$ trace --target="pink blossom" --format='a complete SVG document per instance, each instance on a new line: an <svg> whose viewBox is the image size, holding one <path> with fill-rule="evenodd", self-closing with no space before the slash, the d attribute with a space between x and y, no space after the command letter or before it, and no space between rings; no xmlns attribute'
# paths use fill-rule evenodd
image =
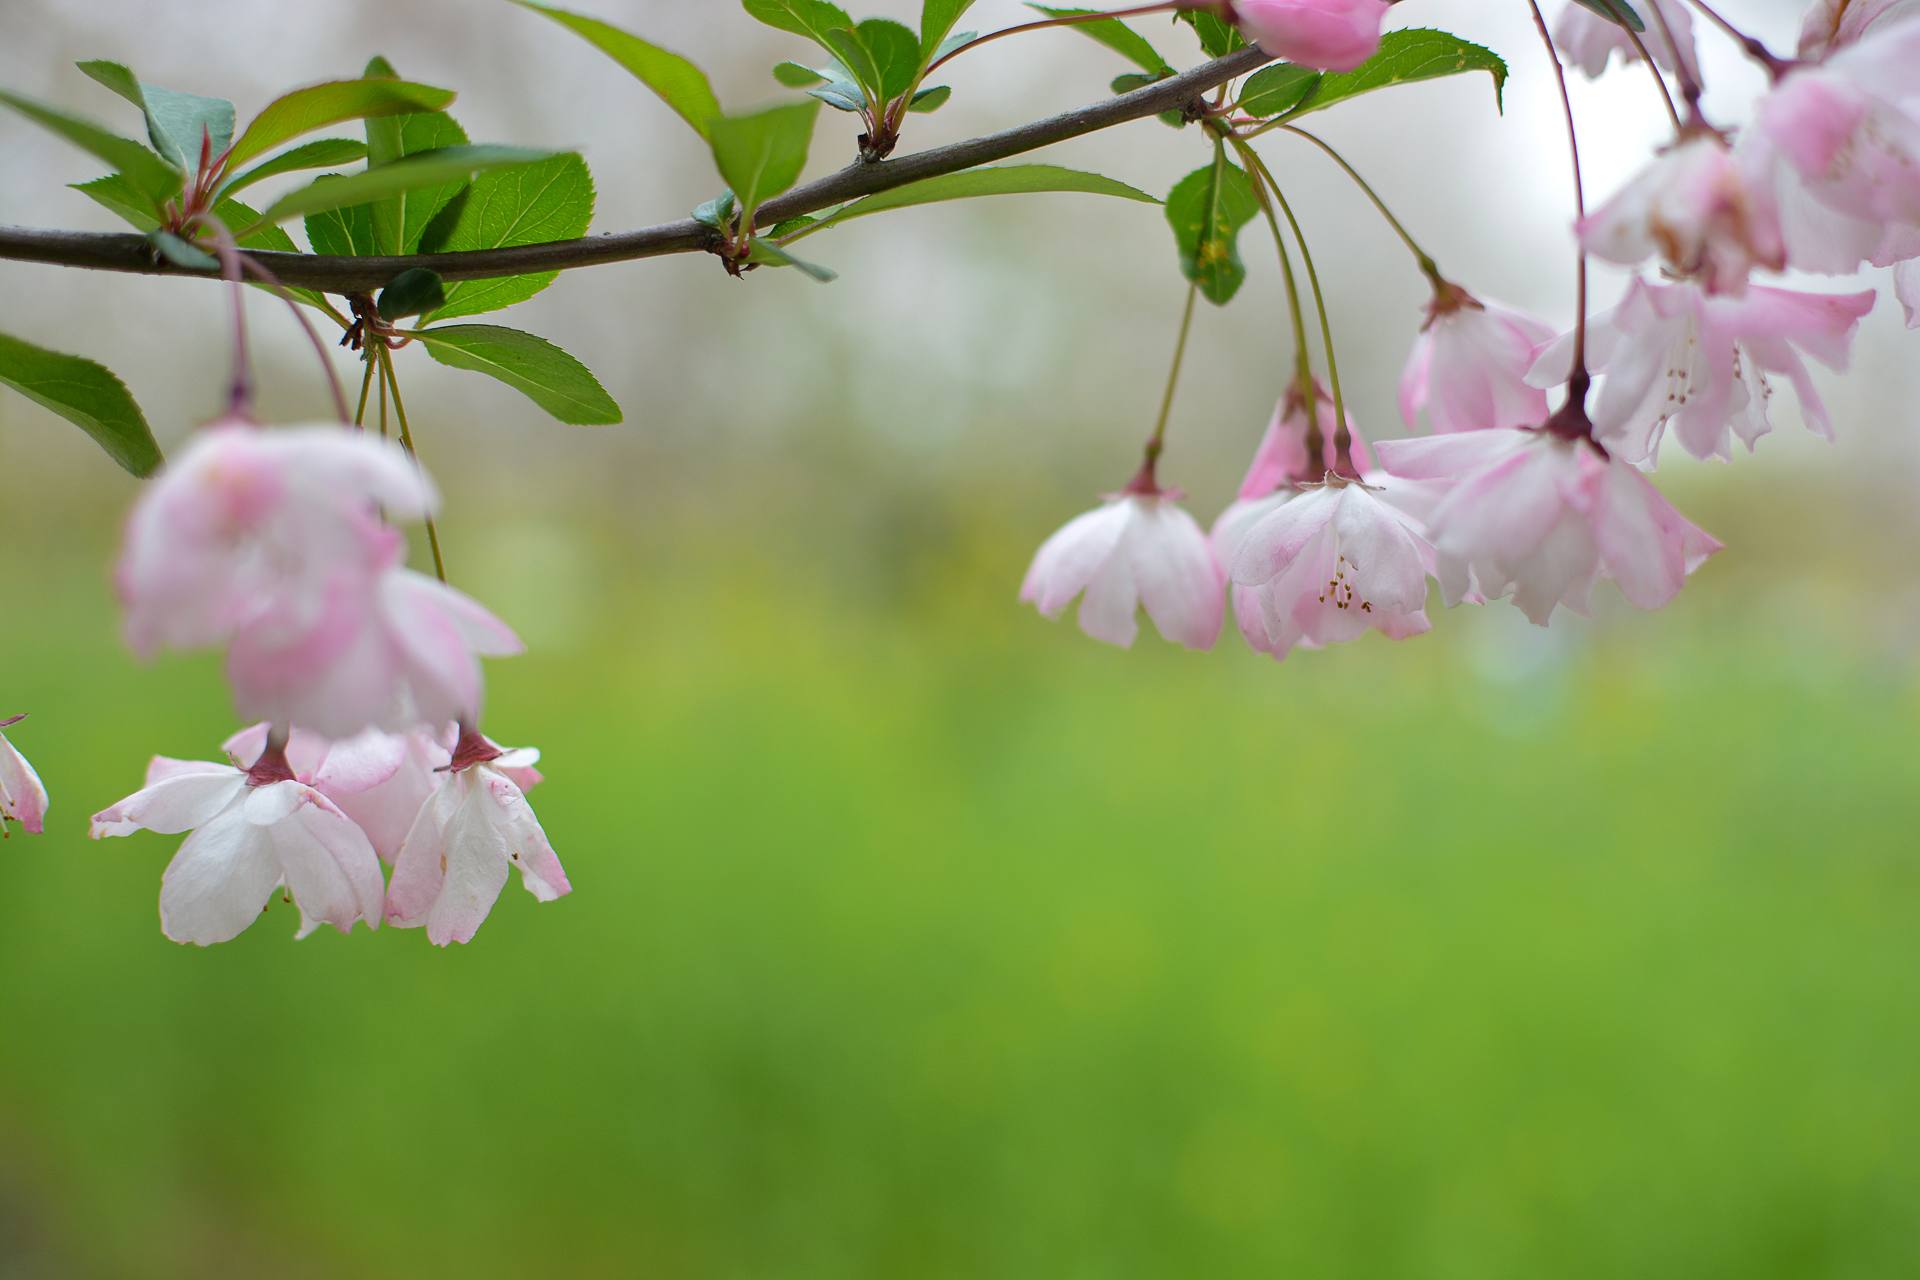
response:
<svg viewBox="0 0 1920 1280"><path fill-rule="evenodd" d="M0 731L0 834L5 832L7 822L17 822L29 834L42 834L49 801L48 793L33 767ZM1 730L20 722L25 716L16 716L0 722Z"/></svg>
<svg viewBox="0 0 1920 1280"><path fill-rule="evenodd" d="M1741 297L1709 294L1692 283L1658 284L1636 280L1619 306L1591 323L1588 353L1592 369L1605 374L1591 413L1597 436L1613 453L1632 463L1653 462L1669 423L1682 447L1699 458L1728 458L1734 434L1751 449L1769 431L1770 375L1785 376L1793 385L1809 429L1830 439L1833 428L1803 358L1804 353L1837 370L1845 368L1853 335L1876 301L1872 291L1835 296L1752 285ZM1542 351L1535 376L1544 383L1563 370L1572 350L1569 336Z"/></svg>
<svg viewBox="0 0 1920 1280"><path fill-rule="evenodd" d="M1143 606L1163 636L1194 650L1211 649L1222 627L1225 575L1203 530L1177 502L1178 493L1128 491L1068 523L1042 545L1022 585L1020 600L1036 605L1043 616L1053 620L1077 597L1084 595L1079 613L1080 628L1090 637L1129 648L1137 636L1136 611Z"/></svg>
<svg viewBox="0 0 1920 1280"><path fill-rule="evenodd" d="M1427 522L1437 557L1437 576L1449 605L1479 593L1490 599L1510 596L1535 624L1546 625L1558 605L1585 614L1593 584L1603 577L1615 580L1628 600L1639 608L1660 608L1676 595L1691 572L1721 548L1719 543L1683 518L1637 469L1588 442L1537 429L1462 433L1382 443L1379 449L1389 473L1410 479L1445 482L1449 489Z"/></svg>
<svg viewBox="0 0 1920 1280"><path fill-rule="evenodd" d="M480 656L509 656L524 651L513 631L470 597L414 571L391 567L365 590L344 585L331 592L312 627L289 629L270 619L239 630L230 647L226 671L243 717L304 726L328 737L348 738L370 726L393 731L478 717L483 699Z"/></svg>
<svg viewBox="0 0 1920 1280"><path fill-rule="evenodd" d="M1920 14L1920 0L1816 0L1803 21L1798 47L1799 56L1804 60L1818 61L1847 46L1858 42L1871 31Z"/></svg>
<svg viewBox="0 0 1920 1280"><path fill-rule="evenodd" d="M1534 424L1546 418L1547 395L1525 382L1538 348L1553 339L1553 330L1541 321L1497 305L1479 301L1450 286L1451 293L1438 298L1415 344L1400 383L1400 410L1409 428L1416 428L1421 410L1426 410L1434 431L1443 433Z"/></svg>
<svg viewBox="0 0 1920 1280"><path fill-rule="evenodd" d="M1870 223L1920 224L1920 78L1913 73L1920 60L1920 16L1879 25L1862 39L1831 51L1822 62L1795 65L1758 104L1756 126L1774 151L1796 170L1810 196L1834 211Z"/></svg>
<svg viewBox="0 0 1920 1280"><path fill-rule="evenodd" d="M1610 57L1617 53L1623 64L1640 60L1640 54L1625 28L1570 0L1554 26L1554 39L1563 59L1594 79L1603 73ZM1640 38L1658 66L1671 74L1683 69L1696 84L1701 78L1690 6L1682 0L1651 0L1665 17L1678 44L1681 62L1676 64L1672 47L1658 23L1650 18Z"/></svg>
<svg viewBox="0 0 1920 1280"><path fill-rule="evenodd" d="M93 817L93 838L124 836L143 829L165 834L190 833L163 875L160 905L163 932L173 941L207 946L233 939L260 917L276 891L284 886L300 911L299 938L325 923L347 933L357 920L379 927L383 887L378 858L361 829L314 787L269 772L257 778L229 765L155 758L149 769L146 788Z"/></svg>
<svg viewBox="0 0 1920 1280"><path fill-rule="evenodd" d="M1350 71L1367 61L1379 48L1382 25L1390 9L1387 0L1231 0L1232 14L1246 37L1272 56L1300 65L1328 71Z"/></svg>
<svg viewBox="0 0 1920 1280"><path fill-rule="evenodd" d="M205 429L147 488L131 515L117 577L130 644L144 656L164 647L189 649L221 644L243 628L268 626L289 635L322 625L334 601L363 587L402 554L400 535L381 521L379 511L404 519L420 518L435 504L431 488L399 448L337 427L302 427L263 431L248 425L224 424Z"/></svg>
<svg viewBox="0 0 1920 1280"><path fill-rule="evenodd" d="M1635 266L1658 254L1679 275L1700 277L1709 289L1721 292L1740 292L1753 268L1783 269L1787 257L1774 205L1765 188L1764 173L1754 171L1745 152L1737 156L1717 134L1697 131L1662 152L1611 199L1576 226L1582 244L1596 256L1622 265Z"/></svg>
<svg viewBox="0 0 1920 1280"><path fill-rule="evenodd" d="M332 741L304 729L294 728L284 753L296 780L314 787L360 827L382 861L392 863L421 806L436 786L436 771L450 763L451 734L419 729L393 736L373 729L346 740ZM268 726L262 723L233 735L222 747L241 768L251 768L260 759L267 742Z"/></svg>
<svg viewBox="0 0 1920 1280"><path fill-rule="evenodd" d="M1232 565L1237 618L1244 629L1254 613L1259 626L1246 632L1252 647L1282 659L1298 644L1323 645L1354 640L1371 628L1399 640L1430 630L1425 610L1428 577L1435 569L1434 551L1407 516L1384 502L1365 484L1330 475L1327 481L1274 506L1243 536Z"/></svg>
<svg viewBox="0 0 1920 1280"><path fill-rule="evenodd" d="M539 754L529 749L503 752L476 734L463 737L455 753L455 768L443 774L405 838L395 864L386 910L390 923L405 928L425 926L430 941L439 946L471 941L492 909L513 868L519 869L524 887L540 902L552 901L571 892L570 882L525 796L522 783Z"/></svg>

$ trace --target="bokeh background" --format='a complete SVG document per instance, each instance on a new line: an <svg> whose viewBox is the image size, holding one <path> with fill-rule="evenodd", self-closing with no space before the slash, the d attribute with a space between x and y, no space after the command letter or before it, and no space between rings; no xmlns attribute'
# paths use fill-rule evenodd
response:
<svg viewBox="0 0 1920 1280"><path fill-rule="evenodd" d="M1153 415L1185 288L1152 208L1069 195L921 210L854 225L808 244L842 275L830 288L769 271L735 283L699 256L577 272L507 318L580 354L627 408L624 427L561 428L503 386L402 353L421 449L451 499L444 526L453 577L522 629L532 651L491 671L490 731L544 749L550 780L534 798L578 892L545 908L511 886L475 945L444 954L402 931L293 942L286 908L214 952L167 944L153 905L172 839L89 844L85 816L136 787L148 755L207 756L235 725L213 659L136 664L119 645L107 569L134 486L70 427L16 396L0 397L0 533L7 556L0 708L55 795L50 834L0 845L0 1276L761 1276L1886 1277L1920 1273L1920 1079L1915 654L1920 635L1914 337L1883 298L1847 379L1824 377L1842 441L1811 439L1784 396L1761 457L1666 467L1660 483L1731 547L1663 614L1634 614L1608 589L1597 618L1534 631L1509 607L1441 614L1431 638L1265 662L1229 636L1215 655L1104 649L1015 605L1016 584L1040 538L1128 475ZM559 28L493 0L0 0L0 83L134 128L72 60L119 58L151 80L258 107L287 86L353 73L378 51L411 77L464 90L455 111L477 140L582 146L597 175L600 230L676 218L718 187L697 140L624 73ZM1443 25L1505 52L1515 69L1501 117L1482 78L1400 89L1321 120L1459 281L1562 322L1570 319L1569 204L1552 87L1519 0L1408 0L1394 21ZM7 332L103 360L128 380L168 447L218 408L227 371L222 294L205 286L0 263ZM1207 519L1227 501L1291 363L1270 245L1248 232L1251 288L1227 311L1204 310L1165 468ZM1329 279L1351 396L1365 427L1396 434L1393 388L1424 297L1403 250L1318 155L1272 142ZM1046 33L955 64L953 104L913 124L909 148L968 136L1102 96L1115 60L1075 34ZM766 69L803 48L719 0L603 0L589 9L696 57L735 108L778 97ZM0 220L109 229L108 216L61 184L94 176L91 162L12 116L0 121ZM1579 90L1594 191L1608 192L1660 136L1659 106L1637 70ZM1206 156L1196 137L1144 122L1047 153L1162 193ZM314 360L280 310L251 304L270 417L325 416ZM1704 36L1713 106L1731 121L1760 85L1724 42ZM1727 0L1726 9L1784 46L1799 16L1787 0ZM813 169L843 163L852 131L823 118ZM1020 20L1012 0L979 0L980 27ZM864 0L864 12L914 19L909 0Z"/></svg>

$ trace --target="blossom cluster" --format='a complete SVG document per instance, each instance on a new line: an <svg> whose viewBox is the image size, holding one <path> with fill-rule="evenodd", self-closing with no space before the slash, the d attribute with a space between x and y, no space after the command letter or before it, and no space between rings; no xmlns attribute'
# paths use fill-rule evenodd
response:
<svg viewBox="0 0 1920 1280"><path fill-rule="evenodd" d="M516 866L527 889L543 902L570 892L569 882L524 795L538 780L534 751L504 751L477 731L484 693L480 658L521 652L514 632L475 600L405 566L406 539L393 520L425 520L437 506L436 491L399 446L335 425L264 430L237 418L208 427L148 488L132 515L116 577L129 642L137 652L221 648L239 717L259 722L225 742L225 763L154 758L143 789L93 817L95 838L149 831L188 835L162 877L162 930L175 941L209 945L237 937L283 892L298 909L300 937L324 923L348 933L357 922L424 928L437 945L471 940Z"/></svg>
<svg viewBox="0 0 1920 1280"><path fill-rule="evenodd" d="M1081 628L1099 640L1129 645L1141 605L1165 637L1197 650L1212 647L1229 611L1250 646L1277 658L1377 631L1397 640L1426 632L1430 580L1448 606L1508 599L1541 626L1563 607L1583 614L1602 579L1640 608L1663 607L1721 545L1678 512L1650 481L1669 435L1688 455L1722 461L1768 434L1775 379L1793 386L1807 428L1831 439L1834 427L1811 379L1810 361L1841 371L1875 292L1813 292L1764 282L1770 272L1850 274L1865 266L1890 266L1911 326L1920 326L1920 61L1920 0L1818 0L1806 19L1797 60L1767 59L1774 82L1743 129L1711 126L1700 113L1700 64L1688 4L1661 0L1644 39L1570 0L1555 29L1562 60L1591 75L1649 54L1683 89L1674 137L1622 189L1574 225L1581 251L1637 271L1617 306L1559 337L1544 323L1474 296L1430 270L1435 295L1402 377L1399 403L1408 428L1428 425L1431 435L1364 445L1351 422L1336 421L1328 390L1302 369L1285 394L1236 500L1206 533L1154 479L1157 439L1140 479L1045 542L1026 577L1021 597L1053 618L1079 597ZM1328 2L1326 14L1352 14L1357 6Z"/></svg>

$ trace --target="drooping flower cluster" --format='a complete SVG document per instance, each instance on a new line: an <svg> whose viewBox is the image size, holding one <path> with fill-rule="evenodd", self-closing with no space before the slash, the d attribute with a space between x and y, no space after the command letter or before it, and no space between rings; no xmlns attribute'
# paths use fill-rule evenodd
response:
<svg viewBox="0 0 1920 1280"><path fill-rule="evenodd" d="M1323 386L1303 397L1299 378L1276 414L1238 497L1214 525L1210 563L1142 531L1131 547L1134 561L1158 563L1154 595L1188 602L1178 621L1183 643L1210 634L1213 583L1230 583L1232 615L1253 648L1277 656L1378 631L1397 639L1425 632L1428 578L1449 606L1508 598L1539 625L1562 607L1585 613L1597 583L1610 579L1633 606L1661 608L1721 545L1675 510L1649 479L1668 434L1695 458L1725 460L1770 432L1775 381L1792 386L1807 428L1830 439L1835 429L1811 376L1810 361L1842 371L1875 292L1821 293L1766 282L1766 272L1850 273L1865 265L1890 266L1910 325L1920 325L1920 27L1920 0L1818 0L1806 21L1797 63L1773 58L1746 42L1775 77L1750 126L1734 132L1709 125L1699 113L1700 66L1689 5L1653 0L1663 21L1639 38L1588 7L1570 3L1557 25L1563 59L1591 75L1647 54L1677 82L1686 113L1671 144L1573 229L1586 253L1648 273L1630 281L1620 303L1565 337L1527 316L1481 301L1443 278L1415 246L1435 295L1401 380L1401 411L1410 428L1430 424L1434 436L1380 443L1376 470L1351 423L1336 421ZM1125 595L1101 595L1099 638L1129 644L1135 631ZM1091 572L1039 600L1050 615L1096 578ZM1060 557L1044 550L1028 583L1047 578ZM1191 565L1186 590L1165 579L1178 564Z"/></svg>
<svg viewBox="0 0 1920 1280"><path fill-rule="evenodd" d="M167 937L203 945L229 940L247 927L281 890L300 910L300 937L320 924L424 926L435 944L470 941L515 865L537 899L561 897L570 886L523 794L540 776L531 768L536 752L504 752L477 732L484 694L480 658L519 653L518 637L478 602L404 566L405 539L389 519L424 520L436 506L433 487L401 448L335 426L268 430L234 420L207 428L151 486L133 512L117 577L130 642L138 652L221 647L240 717L263 722L226 743L227 764L155 758L144 789L94 817L95 838L149 831L189 835L163 877L161 917ZM381 861L396 867L391 888L382 881Z"/></svg>

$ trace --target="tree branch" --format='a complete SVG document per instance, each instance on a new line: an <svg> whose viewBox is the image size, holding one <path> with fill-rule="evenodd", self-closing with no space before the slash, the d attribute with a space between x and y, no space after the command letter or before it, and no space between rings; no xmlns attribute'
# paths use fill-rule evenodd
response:
<svg viewBox="0 0 1920 1280"><path fill-rule="evenodd" d="M922 180L983 165L1166 111L1185 109L1208 91L1272 60L1258 48L1248 48L1165 81L1003 132L879 163L859 163L765 203L756 215L761 227ZM406 269L427 268L450 280L481 279L592 266L712 249L719 245L718 232L690 219L634 231L497 250L403 256L339 256L252 251L245 254L271 271L285 284L343 294L376 291ZM219 270L196 271L157 257L145 238L137 235L0 227L0 259L118 272L220 279Z"/></svg>

